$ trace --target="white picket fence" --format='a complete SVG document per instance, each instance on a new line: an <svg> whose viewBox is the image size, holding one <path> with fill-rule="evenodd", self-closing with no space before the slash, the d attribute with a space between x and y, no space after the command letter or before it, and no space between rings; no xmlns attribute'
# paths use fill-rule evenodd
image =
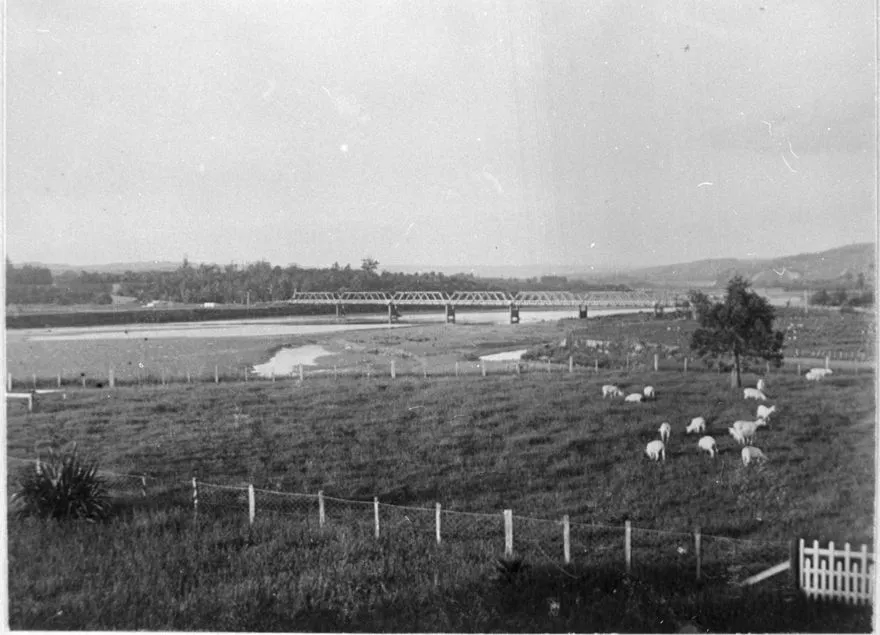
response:
<svg viewBox="0 0 880 635"><path fill-rule="evenodd" d="M799 588L810 598L817 599L821 598L834 599L854 604L873 603L874 554L869 552L867 545L862 545L860 551L853 551L849 543L845 543L843 549L835 549L834 542L829 542L827 548L820 548L818 541L813 541L812 547L806 546L804 539L799 539Z"/></svg>

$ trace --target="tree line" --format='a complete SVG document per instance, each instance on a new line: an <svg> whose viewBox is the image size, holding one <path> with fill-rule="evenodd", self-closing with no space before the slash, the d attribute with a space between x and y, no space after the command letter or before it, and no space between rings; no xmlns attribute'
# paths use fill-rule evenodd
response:
<svg viewBox="0 0 880 635"><path fill-rule="evenodd" d="M570 280L563 276L546 276L525 279L483 278L464 273L450 275L434 272L406 274L379 270L379 262L371 258L364 258L360 267L334 265L324 268L304 268L294 265L282 268L263 261L242 265L191 264L185 260L177 269L170 271L128 271L123 273L67 272L53 275L48 268L28 265L16 268L8 259L6 264L7 304L110 304L114 295L132 297L139 302L162 301L182 303L253 303L285 301L296 292L319 291L334 292L357 291L440 291L448 294L457 291L508 291L554 290L580 292L595 290L630 290L626 285L595 284L580 280Z"/></svg>

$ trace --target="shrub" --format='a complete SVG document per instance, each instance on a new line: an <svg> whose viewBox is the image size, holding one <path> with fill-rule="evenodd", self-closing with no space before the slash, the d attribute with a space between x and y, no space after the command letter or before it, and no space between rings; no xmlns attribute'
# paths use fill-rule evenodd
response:
<svg viewBox="0 0 880 635"><path fill-rule="evenodd" d="M18 507L17 512L19 516L36 516L40 518L102 520L108 516L110 507L104 482L98 475L97 461L85 461L78 457L75 444L69 452L60 452L50 449L48 460L39 462L24 469L19 478L19 490L13 494L12 503Z"/></svg>

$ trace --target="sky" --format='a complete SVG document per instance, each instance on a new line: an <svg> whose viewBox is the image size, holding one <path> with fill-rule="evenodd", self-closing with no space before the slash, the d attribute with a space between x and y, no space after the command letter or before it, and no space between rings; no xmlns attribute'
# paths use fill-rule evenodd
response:
<svg viewBox="0 0 880 635"><path fill-rule="evenodd" d="M401 0L145 0L6 0L6 252L13 262L92 264L157 260L226 263L265 260L278 265L323 266L372 258L391 271L394 265L499 266L637 267L719 257L758 258L823 250L876 237L875 14L870 0L733 1L463 0L416 2Z"/></svg>

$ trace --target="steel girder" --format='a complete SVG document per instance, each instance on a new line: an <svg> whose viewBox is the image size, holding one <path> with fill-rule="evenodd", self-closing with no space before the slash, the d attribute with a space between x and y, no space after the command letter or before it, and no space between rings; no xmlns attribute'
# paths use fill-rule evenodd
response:
<svg viewBox="0 0 880 635"><path fill-rule="evenodd" d="M384 292L370 291L350 291L339 294L339 303L354 305L358 304L365 305L387 305L392 303L392 296Z"/></svg>
<svg viewBox="0 0 880 635"><path fill-rule="evenodd" d="M392 301L395 305L418 305L422 306L429 305L436 305L445 306L450 302L448 297L441 292L435 291L399 291L394 294Z"/></svg>
<svg viewBox="0 0 880 635"><path fill-rule="evenodd" d="M294 304L320 305L325 304L337 304L338 300L335 294L330 292L296 292L290 300L287 303Z"/></svg>
<svg viewBox="0 0 880 635"><path fill-rule="evenodd" d="M471 291L467 292L454 292L449 298L449 304L456 306L510 306L514 302L512 297L507 292L501 291Z"/></svg>
<svg viewBox="0 0 880 635"><path fill-rule="evenodd" d="M581 299L573 293L565 291L556 291L552 292L540 291L526 291L517 293L514 297L514 304L518 306L581 306Z"/></svg>
<svg viewBox="0 0 880 635"><path fill-rule="evenodd" d="M588 307L630 307L634 308L653 307L657 301L655 297L643 291L628 292L614 291L599 291L580 294L580 300L582 305Z"/></svg>

